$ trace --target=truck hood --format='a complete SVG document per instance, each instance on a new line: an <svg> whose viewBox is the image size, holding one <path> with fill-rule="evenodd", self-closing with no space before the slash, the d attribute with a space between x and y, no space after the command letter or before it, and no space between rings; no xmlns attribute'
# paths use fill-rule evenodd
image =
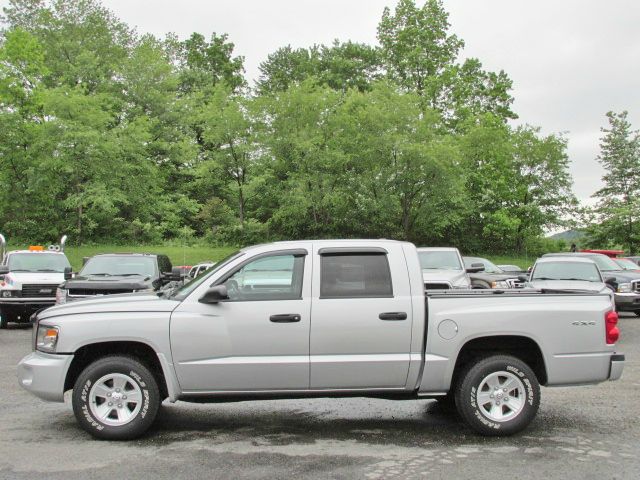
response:
<svg viewBox="0 0 640 480"><path fill-rule="evenodd" d="M141 290L151 287L152 282L150 277L140 276L90 276L78 276L64 283L63 288L70 289L110 290L108 291L119 290Z"/></svg>
<svg viewBox="0 0 640 480"><path fill-rule="evenodd" d="M76 301L68 304L58 305L48 308L38 314L38 318L43 319L57 316L68 315L98 313L125 312L171 312L181 303L175 300L160 298L156 293L142 292L140 293L120 294L96 297Z"/></svg>
<svg viewBox="0 0 640 480"><path fill-rule="evenodd" d="M605 279L611 277L615 278L617 283L625 283L637 280L640 280L640 274L632 271L601 271L602 275Z"/></svg>
<svg viewBox="0 0 640 480"><path fill-rule="evenodd" d="M466 272L462 270L429 269L427 270L422 270L423 282L431 282L435 283L440 282L447 282L454 286L468 287L469 285L467 278Z"/></svg>
<svg viewBox="0 0 640 480"><path fill-rule="evenodd" d="M9 282L7 283L20 284L60 284L64 282L64 274L56 272L11 272L5 276Z"/></svg>
<svg viewBox="0 0 640 480"><path fill-rule="evenodd" d="M613 292L604 283L600 282L581 281L573 280L536 280L529 282L529 285L537 289L583 290L585 291L602 292Z"/></svg>

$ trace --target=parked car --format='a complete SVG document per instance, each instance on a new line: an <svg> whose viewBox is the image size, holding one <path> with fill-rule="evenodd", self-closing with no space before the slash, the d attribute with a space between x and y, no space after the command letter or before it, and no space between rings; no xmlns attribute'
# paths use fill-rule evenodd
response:
<svg viewBox="0 0 640 480"><path fill-rule="evenodd" d="M469 272L470 281L473 289L486 289L495 288L499 289L522 288L525 282L519 278L519 275L505 272L488 259L479 257L469 257L465 256L463 259L465 267L470 268L474 265L484 267L479 271Z"/></svg>
<svg viewBox="0 0 640 480"><path fill-rule="evenodd" d="M425 290L460 289L471 289L471 284L460 253L457 248L443 247L421 247L417 249L423 276Z"/></svg>
<svg viewBox="0 0 640 480"><path fill-rule="evenodd" d="M187 276L192 279L197 277L204 272L215 265L215 262L207 261L209 262L205 262L199 263L191 268L188 273Z"/></svg>
<svg viewBox="0 0 640 480"><path fill-rule="evenodd" d="M589 291L609 294L613 305L614 300L612 280L604 278L594 261L588 258L572 257L544 257L536 261L528 278L527 285L537 289L564 290Z"/></svg>
<svg viewBox="0 0 640 480"><path fill-rule="evenodd" d="M42 246L32 246L27 250L21 250L7 251L7 244L4 236L0 234L0 328L6 328L9 322L29 322L32 314L38 310L55 304L57 286L64 281L64 270L71 267L64 251L67 235L62 237L59 245L52 245L46 249Z"/></svg>
<svg viewBox="0 0 640 480"><path fill-rule="evenodd" d="M621 267L621 270L626 270L640 273L640 266L634 262L630 259L626 258L613 258L613 261Z"/></svg>
<svg viewBox="0 0 640 480"><path fill-rule="evenodd" d="M270 243L247 248L228 256L205 274L178 289L160 295L147 292L85 300L46 309L35 316L34 350L18 364L18 380L24 388L45 400L63 402L65 391L72 390L71 401L77 422L93 436L106 439L129 439L141 435L152 425L162 401L215 402L283 398L362 396L392 399L435 398L455 406L467 424L483 435L508 435L521 431L535 418L540 402L540 384L551 386L587 384L620 378L625 357L617 351L617 316L607 295L592 292L548 294L534 290L489 291L451 290L425 294L419 255L413 244L386 240L320 240Z"/></svg>
<svg viewBox="0 0 640 480"><path fill-rule="evenodd" d="M611 284L615 289L615 302L617 311L633 312L640 317L640 274L632 271L624 271L613 259L604 254L581 252L572 253L566 252L561 253L550 253L543 255L543 258L550 257L577 257L588 258L594 261L605 278L612 278Z"/></svg>
<svg viewBox="0 0 640 480"><path fill-rule="evenodd" d="M158 290L170 281L177 281L181 279L181 273L177 266L174 271L168 256L164 255L133 253L121 253L117 254L102 254L89 258L78 274L73 279L69 273L66 279L58 288L56 294L56 303L61 304L96 296Z"/></svg>

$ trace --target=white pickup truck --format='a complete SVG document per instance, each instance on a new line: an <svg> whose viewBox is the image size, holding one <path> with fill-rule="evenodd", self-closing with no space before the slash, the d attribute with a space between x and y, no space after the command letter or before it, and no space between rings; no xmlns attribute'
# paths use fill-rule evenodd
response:
<svg viewBox="0 0 640 480"><path fill-rule="evenodd" d="M594 293L544 293L533 290L495 291L452 290L425 296L419 258L414 244L385 240L326 240L285 242L255 246L236 252L190 283L171 292L117 295L52 307L38 314L34 328L33 351L18 364L19 384L44 400L63 402L64 391L72 390L72 405L81 427L100 439L129 439L140 435L150 427L163 400L205 402L308 397L363 396L392 399L431 398L454 405L469 425L483 435L509 435L523 430L535 416L540 403L540 386L580 385L618 379L622 373L625 357L615 350L619 331L609 295Z"/></svg>
<svg viewBox="0 0 640 480"><path fill-rule="evenodd" d="M6 328L9 322L29 322L31 314L40 309L53 305L56 300L56 289L64 280L64 269L72 270L70 264L64 253L64 248L67 236L63 236L59 245L53 245L46 249L42 246L32 246L25 250L7 251L5 237L0 233L0 328Z"/></svg>

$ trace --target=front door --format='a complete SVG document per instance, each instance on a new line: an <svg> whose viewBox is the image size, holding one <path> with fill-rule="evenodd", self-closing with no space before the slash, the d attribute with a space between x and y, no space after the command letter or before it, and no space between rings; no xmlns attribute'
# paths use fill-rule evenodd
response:
<svg viewBox="0 0 640 480"><path fill-rule="evenodd" d="M171 342L173 359L181 389L186 392L293 390L309 388L310 268L305 266L306 250L297 249L252 256L240 264L229 274L214 283L225 283L230 299L214 304L200 303L201 289L194 291L171 315Z"/></svg>

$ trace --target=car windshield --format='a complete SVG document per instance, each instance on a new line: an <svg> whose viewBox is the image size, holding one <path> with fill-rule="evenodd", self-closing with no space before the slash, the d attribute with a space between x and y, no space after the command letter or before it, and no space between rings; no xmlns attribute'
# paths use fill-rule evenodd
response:
<svg viewBox="0 0 640 480"><path fill-rule="evenodd" d="M244 254L243 252L237 251L218 262L211 268L191 281L186 283L179 288L173 290L169 294L162 292L166 298L174 298L180 300L185 298L202 283L205 281L222 268L235 259Z"/></svg>
<svg viewBox="0 0 640 480"><path fill-rule="evenodd" d="M471 268L473 264L479 263L483 264L485 273L505 273L499 267L487 259L478 257L464 257L465 268Z"/></svg>
<svg viewBox="0 0 640 480"><path fill-rule="evenodd" d="M594 261L600 270L601 271L615 271L623 269L619 265L610 258L604 255L595 255L587 257L591 260Z"/></svg>
<svg viewBox="0 0 640 480"><path fill-rule="evenodd" d="M462 270L458 254L454 251L439 251L435 250L433 251L419 251L418 254L422 270L436 269L449 270Z"/></svg>
<svg viewBox="0 0 640 480"><path fill-rule="evenodd" d="M33 253L18 253L10 254L8 260L9 271L47 272L63 273L65 268L70 267L70 263L65 255L58 253L35 252Z"/></svg>
<svg viewBox="0 0 640 480"><path fill-rule="evenodd" d="M107 255L103 256L96 256L89 259L79 274L83 276L95 275L96 276L143 276L147 277L154 276L156 272L156 262L155 257L135 255Z"/></svg>
<svg viewBox="0 0 640 480"><path fill-rule="evenodd" d="M640 266L636 264L632 261L627 259L618 258L614 259L613 259L622 269L627 270L639 270Z"/></svg>
<svg viewBox="0 0 640 480"><path fill-rule="evenodd" d="M574 280L594 282L601 282L602 280L598 269L594 263L561 261L549 262L540 263L535 266L531 276L531 281L540 280Z"/></svg>

